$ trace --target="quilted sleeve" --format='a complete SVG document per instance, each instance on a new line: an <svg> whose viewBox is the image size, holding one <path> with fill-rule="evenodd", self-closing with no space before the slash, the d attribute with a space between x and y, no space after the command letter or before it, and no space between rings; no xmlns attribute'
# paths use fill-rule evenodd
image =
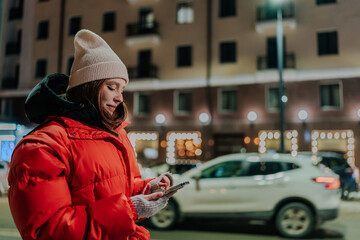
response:
<svg viewBox="0 0 360 240"><path fill-rule="evenodd" d="M69 163L68 161L71 157L69 152L66 147L62 146L56 139L50 138L41 141L37 141L32 138L32 140L24 140L17 146L13 154L12 161L10 168L9 179L10 188L8 197L11 211L13 217L16 225L23 239L126 239L127 237L135 234L139 227L135 223L137 216L136 211L131 201L124 195L120 194L94 202L88 206L73 205L69 188L67 181L71 176ZM147 231L143 231L145 232L141 239L149 239L149 235Z"/></svg>

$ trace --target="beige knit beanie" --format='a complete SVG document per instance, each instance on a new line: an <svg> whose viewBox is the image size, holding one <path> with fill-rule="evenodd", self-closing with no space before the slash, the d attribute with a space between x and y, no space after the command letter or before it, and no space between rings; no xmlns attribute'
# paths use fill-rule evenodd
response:
<svg viewBox="0 0 360 240"><path fill-rule="evenodd" d="M104 40L96 34L88 30L81 30L75 35L74 42L75 49L74 60L70 75L68 90L76 86L93 81L111 78L122 78L128 83L129 81L127 68L116 54Z"/></svg>

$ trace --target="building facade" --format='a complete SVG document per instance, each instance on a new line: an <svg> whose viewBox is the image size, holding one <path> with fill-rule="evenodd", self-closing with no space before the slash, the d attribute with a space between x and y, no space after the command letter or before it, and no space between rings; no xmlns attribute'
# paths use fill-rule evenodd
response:
<svg viewBox="0 0 360 240"><path fill-rule="evenodd" d="M76 32L83 28L90 29L103 37L120 57L128 68L130 81L125 93L125 100L129 108L129 119L132 123L128 129L130 138L136 150L139 162L146 165L163 162L184 164L205 161L222 154L237 152L264 152L280 150L279 112L279 80L276 31L277 22L276 7L282 8L284 72L284 150L294 155L299 151L341 151L352 166L360 166L359 156L360 120L360 53L360 41L355 41L360 34L357 27L360 22L358 0L287 0L279 7L266 0L78 0L5 0L3 5L0 61L1 92L1 119L29 126L22 108L28 92L46 75L55 72L69 74L73 58L73 39Z"/></svg>

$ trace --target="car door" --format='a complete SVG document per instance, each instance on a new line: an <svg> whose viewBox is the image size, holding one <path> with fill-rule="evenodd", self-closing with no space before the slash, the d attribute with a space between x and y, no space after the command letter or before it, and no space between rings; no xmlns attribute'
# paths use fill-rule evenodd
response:
<svg viewBox="0 0 360 240"><path fill-rule="evenodd" d="M183 193L179 194L182 210L185 212L204 212L208 213L225 212L231 212L239 208L239 206L242 201L242 189L246 187L241 180L241 176L243 172L243 161L239 160L232 160L218 163L203 169L192 177L190 186L185 188Z"/></svg>

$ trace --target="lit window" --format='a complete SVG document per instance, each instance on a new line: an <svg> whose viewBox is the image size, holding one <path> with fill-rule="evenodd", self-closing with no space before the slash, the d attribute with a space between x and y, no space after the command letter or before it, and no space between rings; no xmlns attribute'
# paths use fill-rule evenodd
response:
<svg viewBox="0 0 360 240"><path fill-rule="evenodd" d="M177 23L182 24L188 23L192 23L194 20L194 15L192 3L191 1L186 1L184 2L178 2L177 5Z"/></svg>

